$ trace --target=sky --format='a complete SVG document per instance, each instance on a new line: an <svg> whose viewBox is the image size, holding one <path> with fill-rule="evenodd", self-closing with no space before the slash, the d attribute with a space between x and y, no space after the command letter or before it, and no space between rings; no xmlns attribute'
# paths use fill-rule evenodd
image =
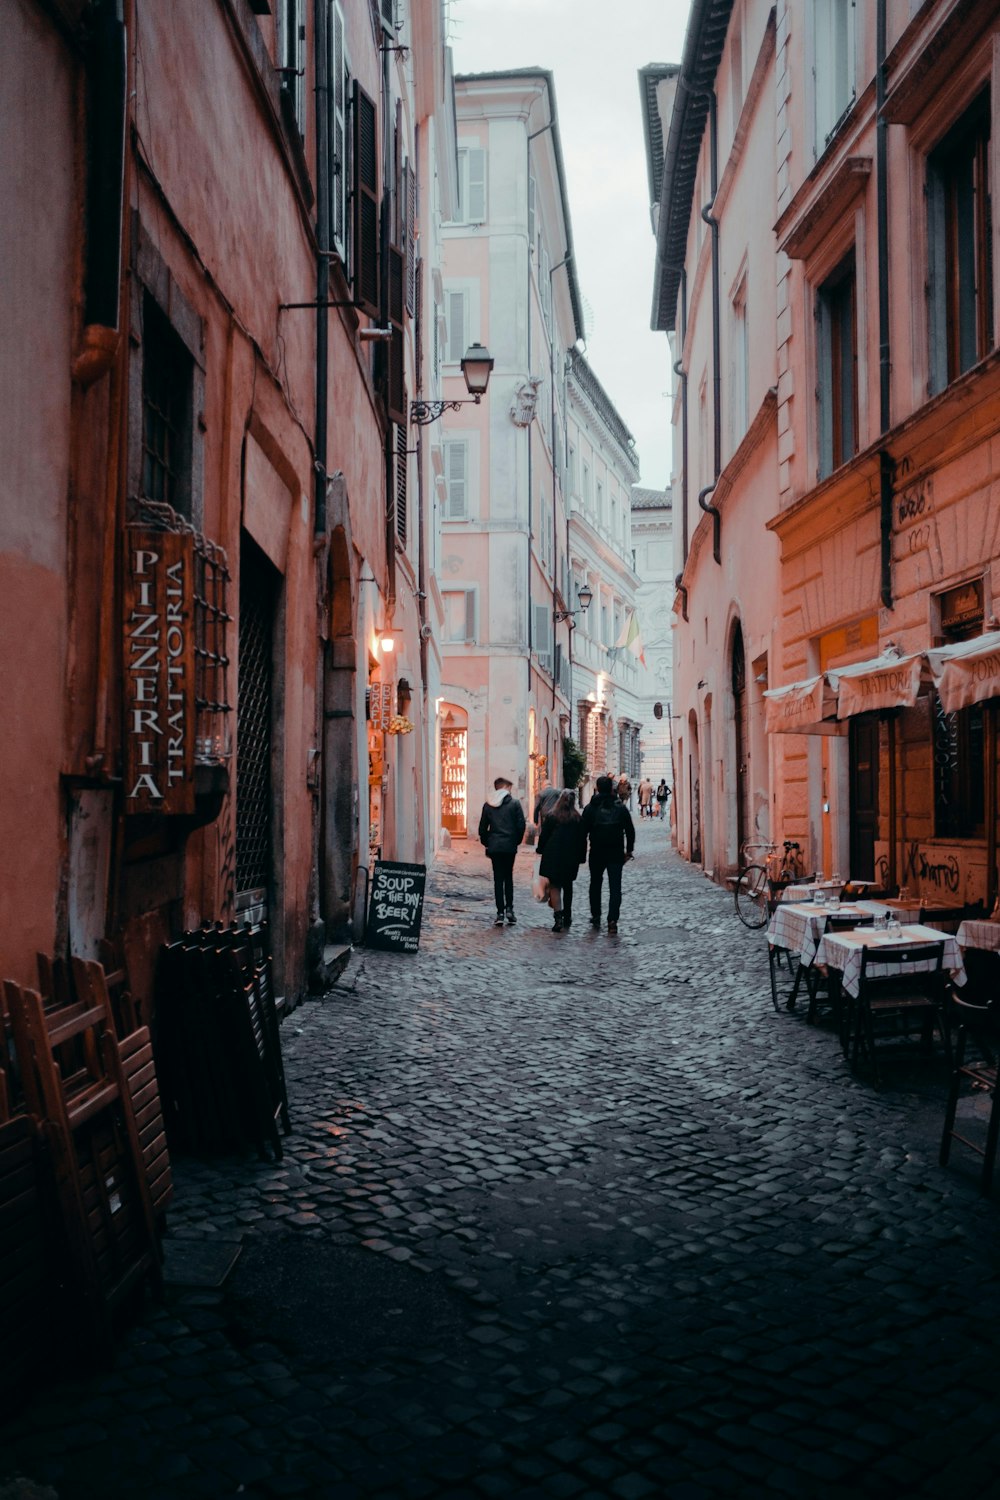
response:
<svg viewBox="0 0 1000 1500"><path fill-rule="evenodd" d="M585 354L636 440L643 486L665 489L670 477L669 393L671 382L666 334L650 331L655 243L650 225L648 181L637 69L651 62L680 62L690 0L622 0L610 7L606 0L450 0L450 40L457 74L538 66L553 72L580 291L593 316Z"/></svg>

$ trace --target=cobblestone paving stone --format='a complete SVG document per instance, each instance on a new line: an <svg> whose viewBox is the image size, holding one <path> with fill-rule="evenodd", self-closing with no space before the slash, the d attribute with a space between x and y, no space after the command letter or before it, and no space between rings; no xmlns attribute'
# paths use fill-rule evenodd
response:
<svg viewBox="0 0 1000 1500"><path fill-rule="evenodd" d="M944 1077L932 1067L875 1090L850 1076L830 1029L771 1009L763 936L741 928L728 895L674 856L661 824L641 825L617 938L590 929L583 881L571 932L553 936L548 911L529 899L530 850L518 857L518 927L494 930L488 865L475 846L446 853L431 874L419 955L358 952L335 992L294 1012L282 1027L294 1127L282 1163L177 1161L172 1238L242 1243L242 1253L223 1291L170 1289L165 1303L147 1302L111 1370L48 1390L0 1432L0 1474L26 1473L67 1500L83 1496L495 1497L616 1497L953 1495L960 1486L996 1495L1000 1445L994 1362L1000 1300L997 1205L977 1196L973 1165L936 1166Z"/></svg>

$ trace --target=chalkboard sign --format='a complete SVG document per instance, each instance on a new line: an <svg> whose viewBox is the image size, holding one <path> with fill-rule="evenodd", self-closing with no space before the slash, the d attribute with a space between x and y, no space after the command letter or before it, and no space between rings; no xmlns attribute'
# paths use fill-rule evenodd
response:
<svg viewBox="0 0 1000 1500"><path fill-rule="evenodd" d="M376 861L372 879L365 941L368 947L395 951L414 952L418 949L426 876L426 865Z"/></svg>

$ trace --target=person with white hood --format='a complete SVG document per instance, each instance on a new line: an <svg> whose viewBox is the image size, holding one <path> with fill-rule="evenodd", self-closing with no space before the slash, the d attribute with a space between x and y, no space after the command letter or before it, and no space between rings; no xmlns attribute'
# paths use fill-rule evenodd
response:
<svg viewBox="0 0 1000 1500"><path fill-rule="evenodd" d="M505 773L496 777L493 790L483 805L478 831L479 837L493 865L496 911L495 926L503 927L505 918L508 925L514 925L516 921L513 905L513 872L517 848L525 837L526 821L522 805L512 794L513 778Z"/></svg>

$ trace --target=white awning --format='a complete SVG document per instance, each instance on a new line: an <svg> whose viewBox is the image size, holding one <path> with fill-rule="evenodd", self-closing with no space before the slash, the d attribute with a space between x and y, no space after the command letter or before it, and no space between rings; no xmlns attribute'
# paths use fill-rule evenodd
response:
<svg viewBox="0 0 1000 1500"><path fill-rule="evenodd" d="M966 641L928 650L926 656L934 683L946 712L951 713L985 700L1000 697L1000 631L994 631Z"/></svg>
<svg viewBox="0 0 1000 1500"><path fill-rule="evenodd" d="M836 722L837 707L836 696L826 674L764 692L766 729L768 733L786 733L832 735L842 735L847 732L847 726Z"/></svg>
<svg viewBox="0 0 1000 1500"><path fill-rule="evenodd" d="M924 653L917 653L907 656L885 655L869 660L830 670L829 675L837 688L838 717L842 720L863 712L910 707L914 706L919 692L924 664Z"/></svg>

